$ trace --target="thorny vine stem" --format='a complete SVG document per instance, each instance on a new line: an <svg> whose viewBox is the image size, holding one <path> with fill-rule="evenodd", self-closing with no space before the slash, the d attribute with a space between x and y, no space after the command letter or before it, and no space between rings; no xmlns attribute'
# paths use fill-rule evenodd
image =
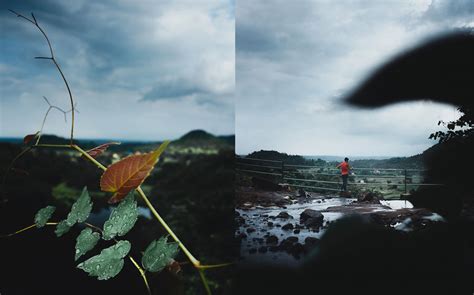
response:
<svg viewBox="0 0 474 295"><path fill-rule="evenodd" d="M35 146L36 145L38 145L42 136L44 127L47 117L49 113L52 109L55 109L63 113L65 122L67 123L67 118L66 114L73 111L72 110L64 111L63 109L51 104L48 99L44 96L43 97L44 101L45 100L49 107L44 116L40 130L38 134L38 135ZM78 110L76 108L74 111L78 112Z"/></svg>
<svg viewBox="0 0 474 295"><path fill-rule="evenodd" d="M136 261L131 255L127 255L132 263L139 272L143 279L144 283L145 284L149 295L151 295L151 290L149 286L148 281L146 277L145 272L143 269ZM36 223L6 235L0 235L0 238L4 238L13 236L34 228L38 228ZM86 226L103 234L103 233L102 229L92 224L85 222L81 224L83 224ZM48 222L44 225L53 226L59 225L58 224L58 222ZM115 238L114 240L117 244L118 241Z"/></svg>
<svg viewBox="0 0 474 295"><path fill-rule="evenodd" d="M33 13L31 15L32 19L26 17L14 11L9 9L9 11L16 15L16 16L24 19L35 25L42 34L46 40L49 48L51 57L35 57L38 59L49 59L53 62L60 74L64 82L68 92L71 106L71 124L70 141L71 145L73 144L74 130L75 108L74 101L71 90L65 76L54 55L54 52L50 41L47 35L37 21Z"/></svg>

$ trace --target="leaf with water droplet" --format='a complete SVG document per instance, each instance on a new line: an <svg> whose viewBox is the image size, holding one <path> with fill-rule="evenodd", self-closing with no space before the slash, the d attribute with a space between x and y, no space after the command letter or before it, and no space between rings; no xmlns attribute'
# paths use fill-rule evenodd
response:
<svg viewBox="0 0 474 295"><path fill-rule="evenodd" d="M79 235L76 240L76 247L75 260L77 260L83 255L94 248L100 238L100 234L96 232L93 232L91 228L84 228Z"/></svg>
<svg viewBox="0 0 474 295"><path fill-rule="evenodd" d="M84 187L80 197L78 199L73 205L66 219L69 226L73 226L76 222L84 222L88 217L91 211L92 207L92 203L89 194L87 190L87 187Z"/></svg>
<svg viewBox="0 0 474 295"><path fill-rule="evenodd" d="M136 203L134 195L134 190L128 194L128 195L117 207L113 209L108 220L104 223L103 240L109 240L117 236L122 236L132 229L138 217L137 203Z"/></svg>
<svg viewBox="0 0 474 295"><path fill-rule="evenodd" d="M94 256L76 266L89 274L89 276L96 276L100 280L107 280L111 278L116 276L121 270L123 268L124 262L123 258L130 252L131 245L127 240L123 240L108 248L103 249L99 255Z"/></svg>
<svg viewBox="0 0 474 295"><path fill-rule="evenodd" d="M142 258L142 264L145 269L151 272L158 272L164 269L168 265L174 261L174 259L178 252L178 243L175 242L167 243L167 237L161 237L161 238L150 243L150 244L145 251Z"/></svg>
<svg viewBox="0 0 474 295"><path fill-rule="evenodd" d="M57 207L51 206L47 206L47 207L40 209L36 214L34 220L36 224L37 227L40 228L46 225L46 224L51 217L54 212L56 208Z"/></svg>
<svg viewBox="0 0 474 295"><path fill-rule="evenodd" d="M66 233L70 230L71 226L69 226L66 220L62 220L64 221L59 222L57 226L56 227L55 234L56 232L57 237L60 237Z"/></svg>

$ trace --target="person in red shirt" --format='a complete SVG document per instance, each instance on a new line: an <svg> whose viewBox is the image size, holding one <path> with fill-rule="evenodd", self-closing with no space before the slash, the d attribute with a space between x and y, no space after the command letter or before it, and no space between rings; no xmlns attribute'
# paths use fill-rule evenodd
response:
<svg viewBox="0 0 474 295"><path fill-rule="evenodd" d="M338 165L335 167L341 169L341 174L342 182L341 191L347 192L347 184L350 168L349 162L348 164L349 159L346 157L344 160L344 162L342 162Z"/></svg>

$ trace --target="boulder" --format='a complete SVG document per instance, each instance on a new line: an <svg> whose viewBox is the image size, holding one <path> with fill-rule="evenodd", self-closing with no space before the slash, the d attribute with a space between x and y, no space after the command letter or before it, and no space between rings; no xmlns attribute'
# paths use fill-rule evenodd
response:
<svg viewBox="0 0 474 295"><path fill-rule="evenodd" d="M318 239L314 237L308 237L305 239L304 248L305 252L309 252L310 251L319 243L319 239Z"/></svg>
<svg viewBox="0 0 474 295"><path fill-rule="evenodd" d="M293 218L292 216L288 214L289 213L285 211L281 211L276 217L276 218L285 219Z"/></svg>
<svg viewBox="0 0 474 295"><path fill-rule="evenodd" d="M294 228L293 224L289 223L287 224L286 224L283 226L282 227L283 230L293 230Z"/></svg>
<svg viewBox="0 0 474 295"><path fill-rule="evenodd" d="M272 236L268 236L266 239L266 243L272 245L274 245L278 244L278 237L274 236L276 235L270 235Z"/></svg>
<svg viewBox="0 0 474 295"><path fill-rule="evenodd" d="M318 211L311 209L305 209L300 215L300 223L303 224L308 227L314 227L319 228L323 223L324 216Z"/></svg>

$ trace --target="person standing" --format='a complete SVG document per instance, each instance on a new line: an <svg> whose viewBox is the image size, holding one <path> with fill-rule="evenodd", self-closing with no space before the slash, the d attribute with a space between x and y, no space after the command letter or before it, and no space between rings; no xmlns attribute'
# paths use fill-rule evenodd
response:
<svg viewBox="0 0 474 295"><path fill-rule="evenodd" d="M351 170L349 163L348 164L349 160L347 157L344 160L344 162L342 162L338 165L335 167L341 169L341 176L342 180L341 193L342 191L346 192L347 190L347 184L350 168Z"/></svg>

